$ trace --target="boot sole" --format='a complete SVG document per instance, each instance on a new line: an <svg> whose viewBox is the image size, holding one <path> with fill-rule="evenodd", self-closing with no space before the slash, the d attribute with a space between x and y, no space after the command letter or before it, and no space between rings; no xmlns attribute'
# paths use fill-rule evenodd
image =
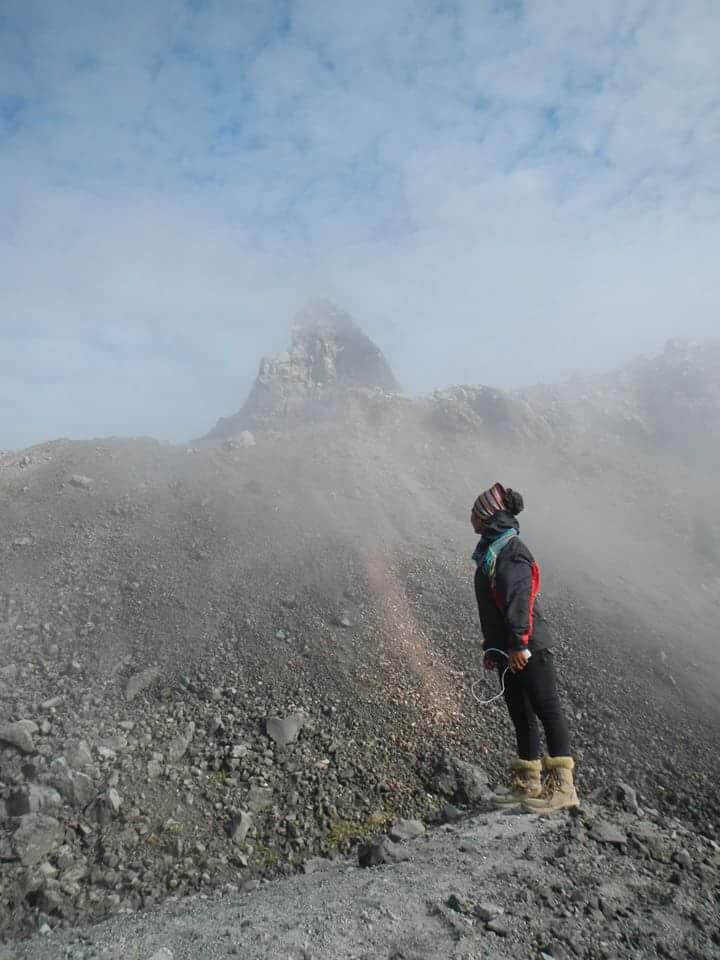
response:
<svg viewBox="0 0 720 960"><path fill-rule="evenodd" d="M579 799L573 802L564 804L560 806L535 806L531 805L526 802L521 803L524 811L531 813L535 813L539 815L549 815L561 812L565 810L576 809L580 807Z"/></svg>
<svg viewBox="0 0 720 960"><path fill-rule="evenodd" d="M493 806L498 809L516 808L521 806L525 803L527 798L517 799L510 800L496 799L492 801Z"/></svg>

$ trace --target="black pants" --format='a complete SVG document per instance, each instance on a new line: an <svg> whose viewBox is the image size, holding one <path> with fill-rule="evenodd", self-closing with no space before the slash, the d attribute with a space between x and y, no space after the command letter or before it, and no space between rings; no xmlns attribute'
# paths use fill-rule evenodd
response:
<svg viewBox="0 0 720 960"><path fill-rule="evenodd" d="M505 678L505 699L516 733L519 759L536 760L541 757L541 748L538 718L543 727L549 756L569 756L569 730L560 702L552 653L546 649L533 654L524 670L516 674L508 672Z"/></svg>

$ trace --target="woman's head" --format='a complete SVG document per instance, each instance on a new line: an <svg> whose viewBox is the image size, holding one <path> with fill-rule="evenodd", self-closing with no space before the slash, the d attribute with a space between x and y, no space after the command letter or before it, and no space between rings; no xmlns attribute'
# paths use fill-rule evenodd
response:
<svg viewBox="0 0 720 960"><path fill-rule="evenodd" d="M521 494L509 488L505 488L502 484L497 483L479 495L475 501L471 513L471 523L476 533L481 534L495 515L501 511L505 511L515 516L524 509L524 502Z"/></svg>

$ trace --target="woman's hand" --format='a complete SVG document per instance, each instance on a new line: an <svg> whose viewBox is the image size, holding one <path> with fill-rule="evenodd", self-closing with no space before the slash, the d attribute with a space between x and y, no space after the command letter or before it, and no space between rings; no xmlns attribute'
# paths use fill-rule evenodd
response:
<svg viewBox="0 0 720 960"><path fill-rule="evenodd" d="M526 651L522 650L523 651L514 651L510 654L509 665L511 672L515 673L522 672L527 667L528 659Z"/></svg>

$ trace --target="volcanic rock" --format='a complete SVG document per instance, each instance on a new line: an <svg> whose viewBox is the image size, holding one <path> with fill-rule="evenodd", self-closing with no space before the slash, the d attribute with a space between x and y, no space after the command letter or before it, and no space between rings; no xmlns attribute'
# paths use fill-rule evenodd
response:
<svg viewBox="0 0 720 960"><path fill-rule="evenodd" d="M31 813L20 818L19 824L12 837L13 845L18 858L24 866L30 867L41 862L54 850L60 845L63 835L63 828L57 819L43 814Z"/></svg>
<svg viewBox="0 0 720 960"><path fill-rule="evenodd" d="M313 301L299 312L292 326L290 350L271 358L263 358L254 386L242 410L234 417L221 420L210 436L226 437L239 435L245 425L256 427L296 415L311 403L326 402L338 396L338 392L352 388L361 388L392 393L399 390L398 384L382 352L362 331L347 313L327 301Z"/></svg>
<svg viewBox="0 0 720 960"><path fill-rule="evenodd" d="M0 748L3 745L9 745L24 753L33 753L35 749L33 737L38 731L37 725L31 721L26 720L23 720L12 723L8 723L0 725Z"/></svg>

